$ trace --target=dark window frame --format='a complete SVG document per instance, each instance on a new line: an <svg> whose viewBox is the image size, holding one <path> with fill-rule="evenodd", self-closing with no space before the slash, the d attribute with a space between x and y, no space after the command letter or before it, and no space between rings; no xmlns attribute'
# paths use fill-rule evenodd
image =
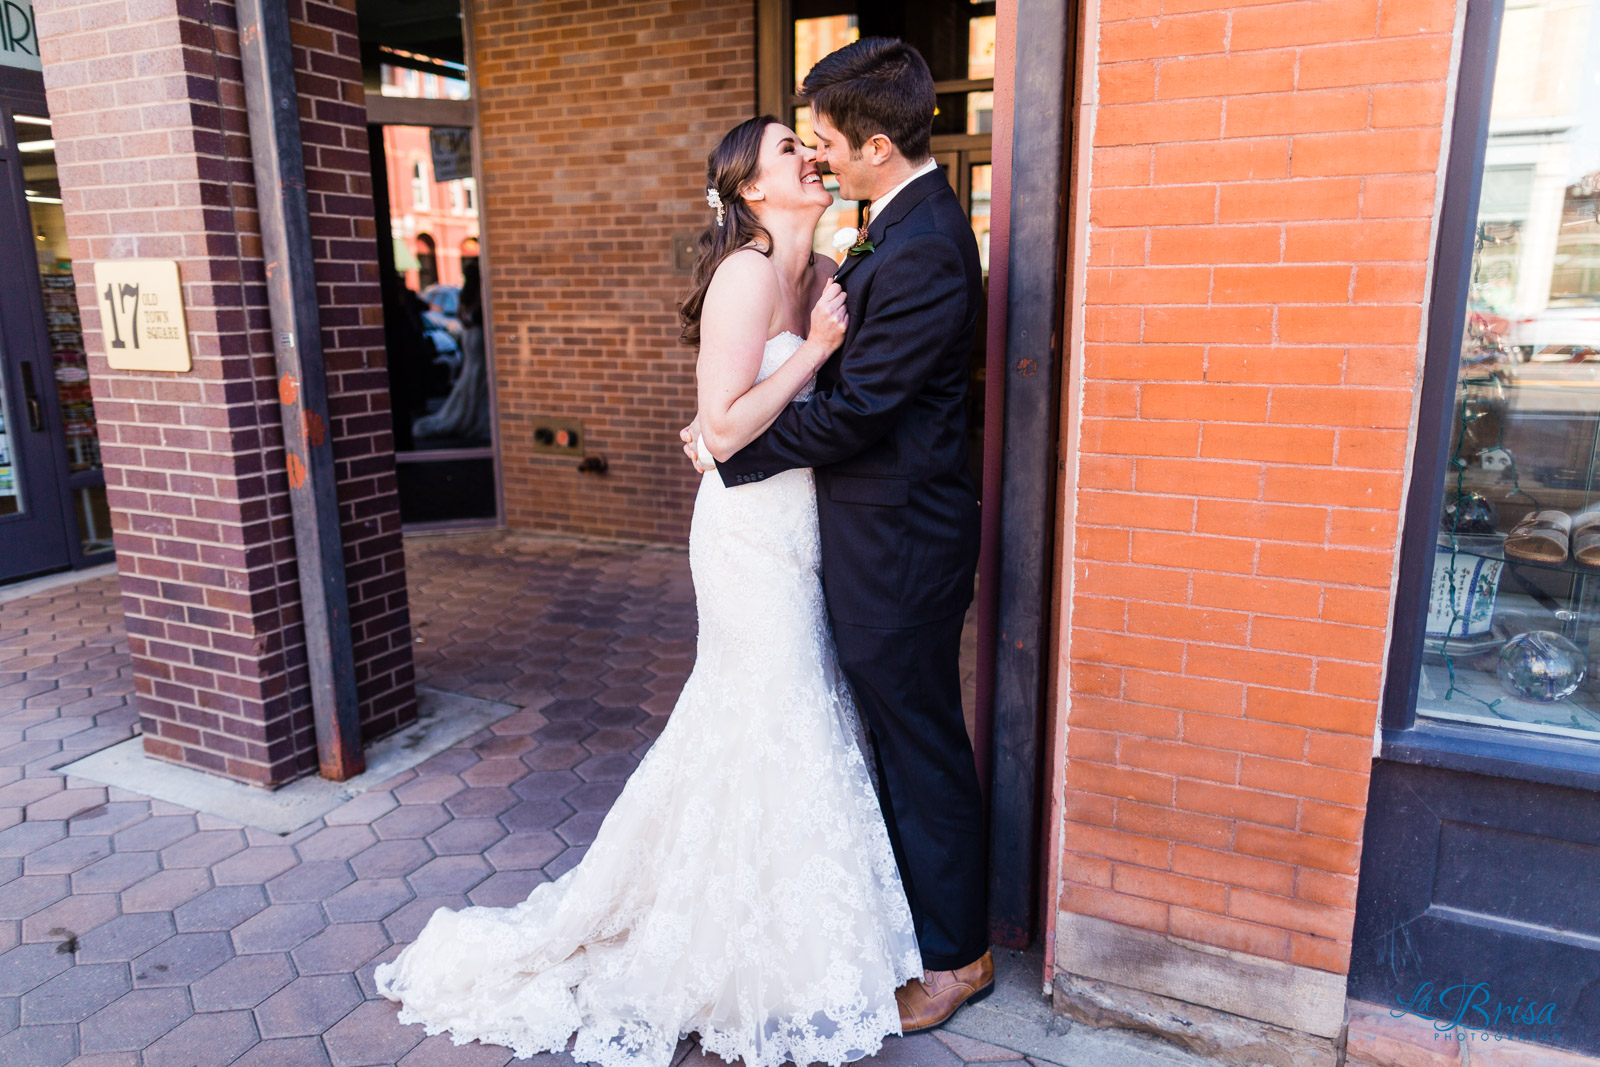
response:
<svg viewBox="0 0 1600 1067"><path fill-rule="evenodd" d="M1382 697L1381 759L1588 789L1600 789L1600 743L1480 726L1418 719L1416 708L1438 521L1444 498L1455 397L1465 320L1504 0L1468 0L1455 106L1436 249L1412 478L1404 505L1404 522L1388 666Z"/></svg>

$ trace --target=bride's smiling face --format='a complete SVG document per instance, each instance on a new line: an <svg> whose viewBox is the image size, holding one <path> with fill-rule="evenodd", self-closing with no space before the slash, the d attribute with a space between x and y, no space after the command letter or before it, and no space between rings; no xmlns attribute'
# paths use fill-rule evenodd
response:
<svg viewBox="0 0 1600 1067"><path fill-rule="evenodd" d="M767 125L763 134L758 175L745 186L744 197L762 213L771 212L807 211L818 214L832 203L832 193L824 187L816 162L816 151L803 144L793 130L776 122Z"/></svg>

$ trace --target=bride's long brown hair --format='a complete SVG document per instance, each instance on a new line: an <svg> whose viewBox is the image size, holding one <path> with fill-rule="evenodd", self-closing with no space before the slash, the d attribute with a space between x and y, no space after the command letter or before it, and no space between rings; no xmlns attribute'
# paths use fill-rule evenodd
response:
<svg viewBox="0 0 1600 1067"><path fill-rule="evenodd" d="M759 175L760 151L766 127L778 120L768 115L761 115L743 122L728 132L708 156L706 185L717 192L726 213L721 227L714 217L699 237L699 254L693 269L691 290L678 307L683 326L680 341L696 348L700 341L700 318L706 294L717 268L726 257L754 242L770 257L772 244L770 234L759 222L750 206L740 195L740 190Z"/></svg>

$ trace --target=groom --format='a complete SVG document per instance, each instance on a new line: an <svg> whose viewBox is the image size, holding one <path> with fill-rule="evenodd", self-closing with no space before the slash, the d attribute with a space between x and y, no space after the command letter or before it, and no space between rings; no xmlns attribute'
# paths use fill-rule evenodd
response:
<svg viewBox="0 0 1600 1067"><path fill-rule="evenodd" d="M845 199L870 201L867 230L834 275L847 291L848 331L843 344L818 373L816 396L785 411L763 435L734 455L715 458L726 486L749 484L791 468L815 468L824 588L840 661L875 743L884 814L913 915L926 974L897 993L903 1030L909 1033L941 1025L963 1004L993 991L993 962L987 947L985 820L973 753L963 719L958 662L964 615L972 599L978 547L978 502L967 471L965 400L969 365L983 294L979 252L968 220L929 148L935 105L934 79L919 52L898 40L869 37L830 54L812 68L801 87L817 136L817 163L828 162Z"/></svg>

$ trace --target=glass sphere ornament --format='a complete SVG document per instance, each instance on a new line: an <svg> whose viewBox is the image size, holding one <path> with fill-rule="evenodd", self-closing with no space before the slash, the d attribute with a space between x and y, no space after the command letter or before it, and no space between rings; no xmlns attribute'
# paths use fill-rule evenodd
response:
<svg viewBox="0 0 1600 1067"><path fill-rule="evenodd" d="M1442 526L1443 530L1461 535L1493 535L1498 527L1498 511L1493 501L1479 493L1471 492L1462 492L1444 505Z"/></svg>
<svg viewBox="0 0 1600 1067"><path fill-rule="evenodd" d="M1586 675L1586 662L1583 652L1570 640L1555 631L1535 630L1514 636L1500 650L1495 671L1503 688L1510 695L1536 703L1554 703L1572 696Z"/></svg>

